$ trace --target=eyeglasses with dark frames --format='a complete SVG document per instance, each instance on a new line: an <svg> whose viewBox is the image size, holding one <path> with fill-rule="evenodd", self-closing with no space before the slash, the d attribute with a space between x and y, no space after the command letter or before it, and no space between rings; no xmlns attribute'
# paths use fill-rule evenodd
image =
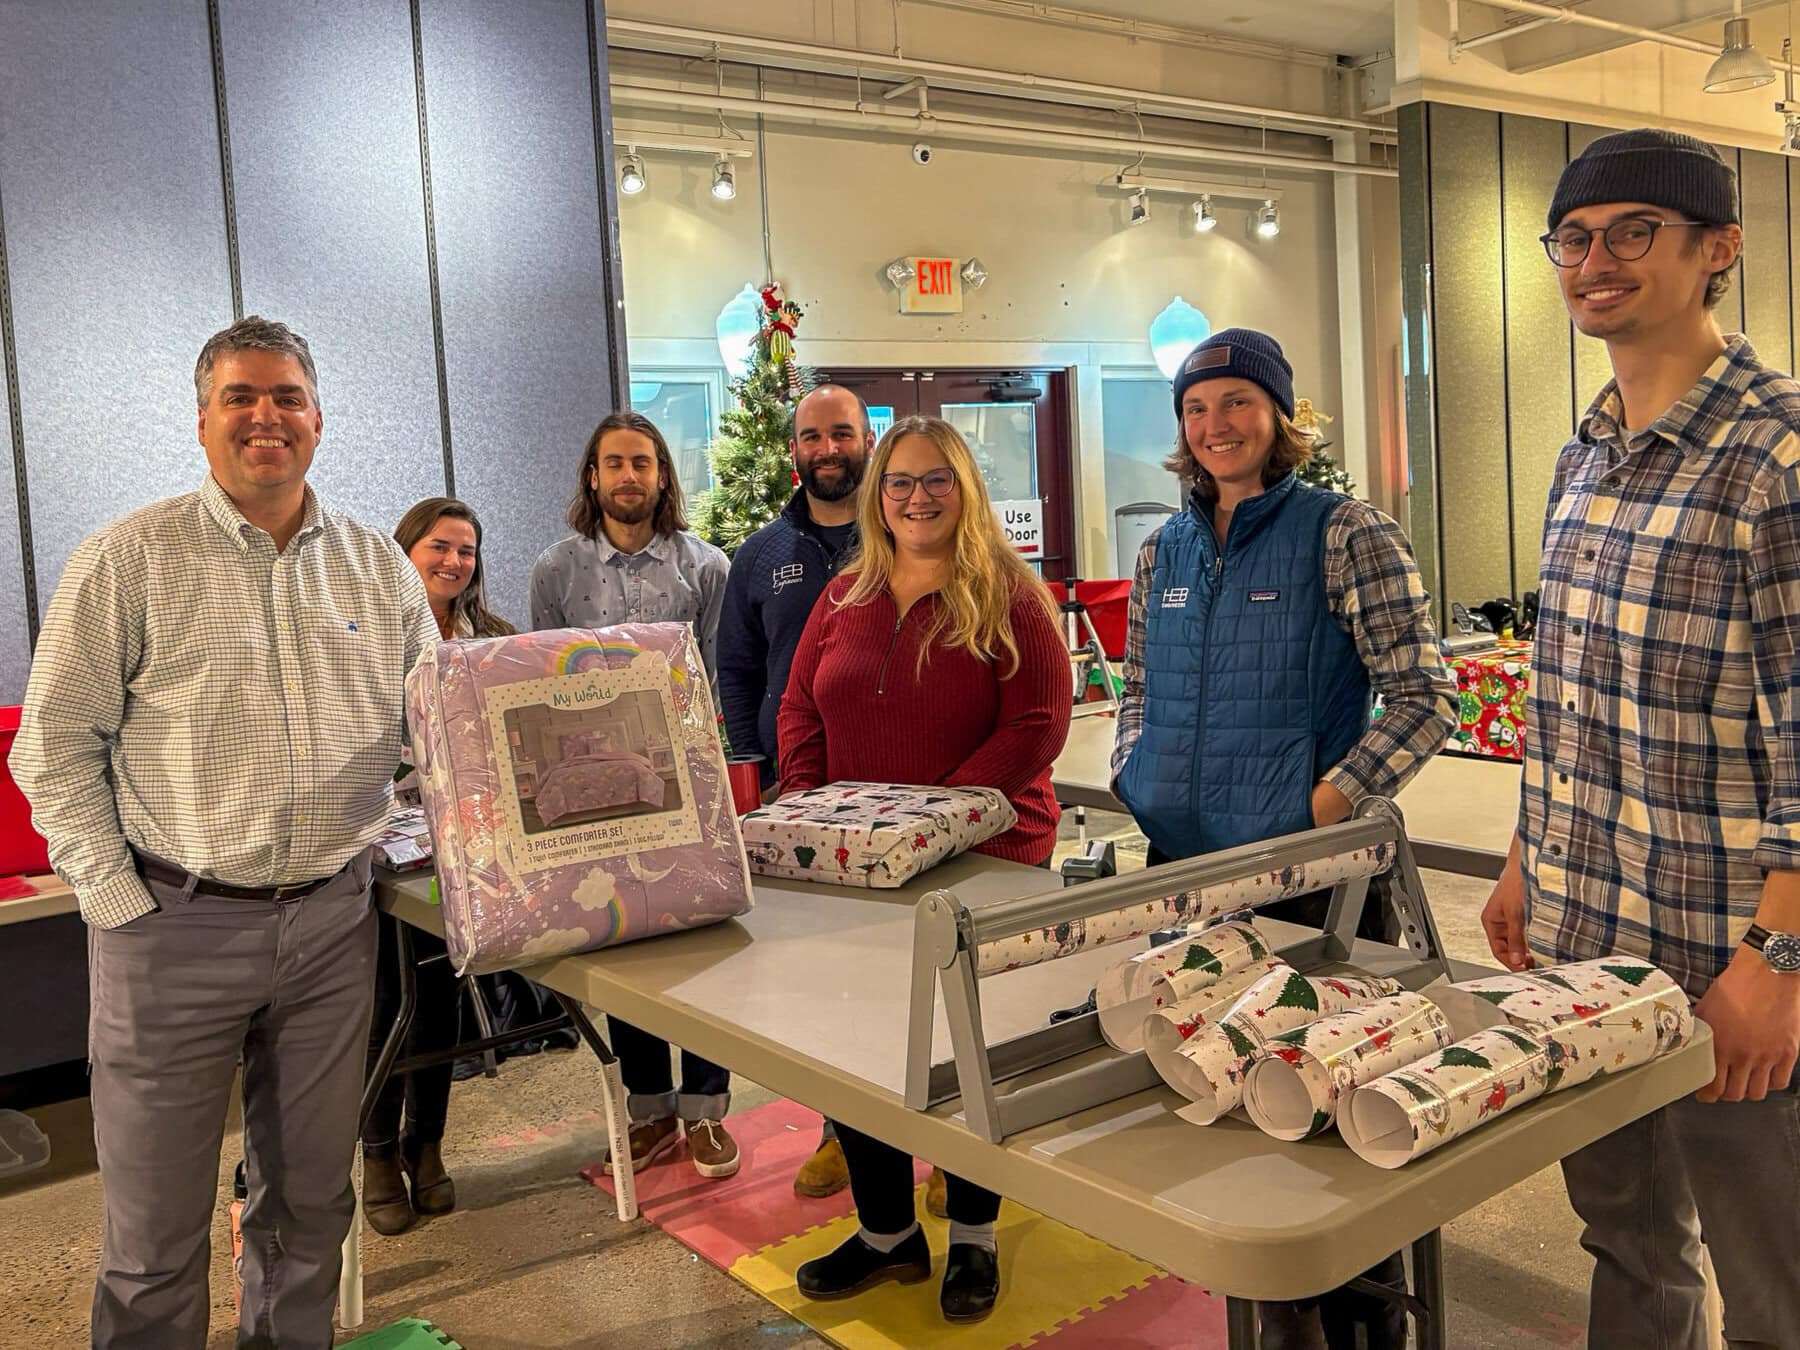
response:
<svg viewBox="0 0 1800 1350"><path fill-rule="evenodd" d="M1548 257L1557 267L1574 268L1588 256L1594 236L1601 235L1611 256L1620 261L1635 261L1647 255L1659 230L1667 228L1707 228L1706 223L1697 221L1670 221L1641 217L1626 217L1598 231L1569 226L1539 236Z"/></svg>
<svg viewBox="0 0 1800 1350"><path fill-rule="evenodd" d="M915 487L922 484L930 497L937 499L945 498L956 486L957 480L953 470L947 467L932 470L918 476L901 473L884 473L881 478L882 491L888 498L897 502L904 502L914 495Z"/></svg>

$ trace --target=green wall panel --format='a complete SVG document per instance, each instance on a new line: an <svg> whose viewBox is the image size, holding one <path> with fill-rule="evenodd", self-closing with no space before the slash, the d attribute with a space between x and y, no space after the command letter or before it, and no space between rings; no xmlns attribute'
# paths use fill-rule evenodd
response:
<svg viewBox="0 0 1800 1350"><path fill-rule="evenodd" d="M1555 461L1573 426L1571 327L1554 268L1540 244L1547 207L1565 163L1565 131L1562 123L1505 114L1501 119L1501 214L1504 244L1504 337L1506 357L1507 426L1510 450L1513 550L1512 595L1519 596L1537 586L1544 511Z"/></svg>
<svg viewBox="0 0 1800 1350"><path fill-rule="evenodd" d="M1612 378L1610 362L1604 342L1575 332L1571 323L1574 358L1574 384L1573 395L1575 415L1579 418L1605 383ZM1568 156L1574 158L1594 140L1615 130L1578 124L1567 124Z"/></svg>
<svg viewBox="0 0 1800 1350"><path fill-rule="evenodd" d="M1438 105L1429 114L1429 148L1431 169L1434 348L1444 597L1472 605L1512 591L1512 536L1508 464L1506 362L1500 198L1499 115L1490 112Z"/></svg>
<svg viewBox="0 0 1800 1350"><path fill-rule="evenodd" d="M1740 157L1741 210L1745 244L1740 276L1745 332L1765 364L1792 371L1788 173L1786 156L1745 150Z"/></svg>
<svg viewBox="0 0 1800 1350"><path fill-rule="evenodd" d="M1406 527L1416 555L1426 589L1433 595L1440 626L1448 613L1441 600L1437 518L1439 475L1435 455L1430 349L1431 190L1427 127L1430 105L1414 103L1397 110L1402 303L1405 418L1409 480Z"/></svg>

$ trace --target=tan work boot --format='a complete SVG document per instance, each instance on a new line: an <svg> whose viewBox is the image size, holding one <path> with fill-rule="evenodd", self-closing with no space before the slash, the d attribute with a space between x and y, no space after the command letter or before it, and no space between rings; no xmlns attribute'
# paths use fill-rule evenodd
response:
<svg viewBox="0 0 1800 1350"><path fill-rule="evenodd" d="M795 1194L809 1198L825 1198L837 1193L849 1185L849 1174L841 1143L834 1137L823 1140L816 1151L797 1173L794 1183Z"/></svg>
<svg viewBox="0 0 1800 1350"><path fill-rule="evenodd" d="M941 1219L948 1219L947 1192L946 1178L942 1169L934 1166L928 1179L926 1191L926 1208L930 1214Z"/></svg>
<svg viewBox="0 0 1800 1350"><path fill-rule="evenodd" d="M362 1205L365 1217L375 1231L384 1236L398 1235L413 1226L417 1217L408 1196L398 1153L396 1149L380 1154L365 1154L363 1161Z"/></svg>
<svg viewBox="0 0 1800 1350"><path fill-rule="evenodd" d="M722 1179L734 1175L739 1169L741 1161L738 1146L718 1119L701 1119L684 1126L690 1157L699 1175L711 1179Z"/></svg>
<svg viewBox="0 0 1800 1350"><path fill-rule="evenodd" d="M641 1171L657 1158L675 1148L681 1142L681 1133L676 1118L669 1117L657 1121L634 1123L629 1127L628 1138L632 1173ZM610 1150L603 1164L607 1174L615 1175L615 1165Z"/></svg>

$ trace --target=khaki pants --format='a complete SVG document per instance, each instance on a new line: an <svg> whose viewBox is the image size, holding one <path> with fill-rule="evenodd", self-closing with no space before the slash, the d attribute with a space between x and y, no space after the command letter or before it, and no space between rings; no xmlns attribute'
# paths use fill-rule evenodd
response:
<svg viewBox="0 0 1800 1350"><path fill-rule="evenodd" d="M99 1350L202 1350L208 1337L210 1229L217 1201L221 1142L234 1074L241 1054L248 1197L243 1216L243 1295L238 1344L277 1344L284 1350L323 1350L331 1344L341 1245L354 1211L350 1174L372 998L376 933L366 854L320 890L300 900L278 903L184 896L178 888L149 883L160 909L115 929L90 929L90 1024L91 1096L104 1198L103 1246L92 1314L92 1345Z"/></svg>

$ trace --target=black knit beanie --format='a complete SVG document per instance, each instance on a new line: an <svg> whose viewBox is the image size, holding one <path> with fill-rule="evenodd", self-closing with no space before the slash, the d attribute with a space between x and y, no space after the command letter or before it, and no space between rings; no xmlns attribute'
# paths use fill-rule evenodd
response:
<svg viewBox="0 0 1800 1350"><path fill-rule="evenodd" d="M1739 223L1735 175L1709 143L1679 132L1646 128L1612 134L1594 141L1563 170L1548 213L1547 228L1554 232L1570 212L1590 205L1619 202L1641 202L1675 211L1685 218L1712 225Z"/></svg>
<svg viewBox="0 0 1800 1350"><path fill-rule="evenodd" d="M1263 333L1243 328L1231 328L1214 334L1194 348L1181 364L1173 383L1174 403L1177 419L1181 417L1183 394L1188 387L1202 380L1226 377L1244 378L1263 388L1283 414L1291 420L1294 414L1293 371L1278 342Z"/></svg>

